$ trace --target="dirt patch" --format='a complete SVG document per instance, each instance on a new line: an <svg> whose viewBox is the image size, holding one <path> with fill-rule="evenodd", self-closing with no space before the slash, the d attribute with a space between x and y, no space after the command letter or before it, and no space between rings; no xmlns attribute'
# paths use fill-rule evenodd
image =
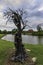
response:
<svg viewBox="0 0 43 65"><path fill-rule="evenodd" d="M23 63L19 62L15 62L11 61L12 54L13 56L15 53L15 49L10 49L8 53L7 58L5 61L4 65L35 65L35 63L33 62L31 57L29 55Z"/></svg>

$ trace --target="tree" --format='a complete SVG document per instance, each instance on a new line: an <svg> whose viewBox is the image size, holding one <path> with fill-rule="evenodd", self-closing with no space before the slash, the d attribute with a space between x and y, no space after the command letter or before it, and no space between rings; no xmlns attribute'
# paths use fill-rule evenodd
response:
<svg viewBox="0 0 43 65"><path fill-rule="evenodd" d="M12 31L12 35L13 34L17 32L17 29L13 29Z"/></svg>
<svg viewBox="0 0 43 65"><path fill-rule="evenodd" d="M26 13L23 9L19 10L21 9L15 11L9 8L5 13L4 11L4 16L6 16L8 20L6 20L12 22L13 20L13 22L16 26L18 30L15 34L15 45L16 51L15 52L15 56L12 57L12 60L23 62L26 58L27 56L24 46L22 43L22 32L23 30L26 26L27 21L26 18Z"/></svg>
<svg viewBox="0 0 43 65"><path fill-rule="evenodd" d="M0 35L2 33L1 29L0 31Z"/></svg>
<svg viewBox="0 0 43 65"><path fill-rule="evenodd" d="M7 30L3 30L3 33L6 34L7 34Z"/></svg>
<svg viewBox="0 0 43 65"><path fill-rule="evenodd" d="M37 25L37 30L40 32L42 29L40 25Z"/></svg>

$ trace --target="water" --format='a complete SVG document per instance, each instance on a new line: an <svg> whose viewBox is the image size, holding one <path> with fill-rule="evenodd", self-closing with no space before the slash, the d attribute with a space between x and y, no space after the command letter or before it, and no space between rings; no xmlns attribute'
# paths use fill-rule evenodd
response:
<svg viewBox="0 0 43 65"><path fill-rule="evenodd" d="M23 43L34 44L43 44L43 36L38 36L26 35L22 35L22 41ZM15 42L14 41L14 35L9 34L5 36L1 39L3 39L9 41Z"/></svg>

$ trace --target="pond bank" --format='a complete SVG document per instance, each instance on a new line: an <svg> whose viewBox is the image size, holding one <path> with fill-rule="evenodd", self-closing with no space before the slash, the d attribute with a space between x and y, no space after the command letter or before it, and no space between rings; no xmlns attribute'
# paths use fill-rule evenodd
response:
<svg viewBox="0 0 43 65"><path fill-rule="evenodd" d="M0 39L6 35L4 34L0 34Z"/></svg>

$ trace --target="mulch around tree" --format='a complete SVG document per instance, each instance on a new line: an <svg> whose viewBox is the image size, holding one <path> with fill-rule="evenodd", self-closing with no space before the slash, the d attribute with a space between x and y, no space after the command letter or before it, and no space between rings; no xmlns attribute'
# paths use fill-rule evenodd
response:
<svg viewBox="0 0 43 65"><path fill-rule="evenodd" d="M15 52L15 49L10 49L8 53L7 59L5 61L4 65L35 65L37 64L33 62L31 57L29 55L23 63L19 62L17 62L11 61L12 54L13 56Z"/></svg>

